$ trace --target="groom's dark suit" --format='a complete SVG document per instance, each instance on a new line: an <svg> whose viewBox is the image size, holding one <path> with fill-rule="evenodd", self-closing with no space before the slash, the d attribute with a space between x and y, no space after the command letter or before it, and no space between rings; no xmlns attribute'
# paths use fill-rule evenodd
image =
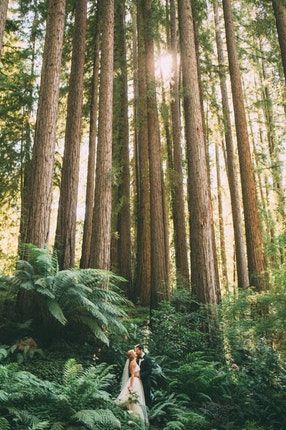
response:
<svg viewBox="0 0 286 430"><path fill-rule="evenodd" d="M140 368L140 374L143 386L145 398L146 405L150 408L151 402L151 382L152 366L152 362L150 357L146 354L141 358L140 357L138 361Z"/></svg>

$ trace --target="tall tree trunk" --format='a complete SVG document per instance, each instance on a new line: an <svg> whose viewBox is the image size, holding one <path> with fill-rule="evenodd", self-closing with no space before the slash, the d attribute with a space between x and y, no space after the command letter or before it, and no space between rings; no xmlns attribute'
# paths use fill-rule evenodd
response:
<svg viewBox="0 0 286 430"><path fill-rule="evenodd" d="M95 186L96 147L97 135L98 100L99 67L100 61L100 0L97 0L96 23L94 38L94 51L93 70L91 90L90 110L89 127L89 143L88 164L85 209L85 216L83 232L82 252L80 264L81 269L89 267L90 252L92 235L92 223L94 202Z"/></svg>
<svg viewBox="0 0 286 430"><path fill-rule="evenodd" d="M83 94L83 85L86 35L87 15L87 0L78 0L76 3L71 68L69 83L69 91L67 105L67 112L65 136L65 142L61 182L56 234L55 245L58 255L58 260L60 269L66 269L74 266L75 250L76 222L78 191L80 150L81 136L81 125Z"/></svg>
<svg viewBox="0 0 286 430"><path fill-rule="evenodd" d="M43 60L38 108L35 132L32 162L30 198L30 208L28 216L28 224L26 241L34 244L40 247L44 246L48 241L50 218L50 210L52 198L52 180L54 165L54 153L56 137L56 131L61 61L65 16L65 0L49 0L48 13Z"/></svg>
<svg viewBox="0 0 286 430"><path fill-rule="evenodd" d="M147 92L145 54L144 29L144 23L141 5L141 0L137 0L138 54L138 99L136 123L138 128L137 139L137 147L136 156L138 181L137 194L138 207L137 214L137 239L136 284L136 290L142 304L146 305L150 303L151 293L151 238L150 215L150 188L148 146L149 148L148 135L147 108L146 96Z"/></svg>
<svg viewBox="0 0 286 430"><path fill-rule="evenodd" d="M231 201L232 214L235 240L236 264L238 286L245 289L249 284L247 268L247 262L244 239L243 219L242 215L239 188L237 177L237 169L235 159L235 152L233 140L230 110L228 93L226 81L224 50L220 24L218 4L217 0L213 0L215 23L215 27L217 50L219 69L220 88L221 92L223 112L224 122L224 128L226 149L227 163L227 170Z"/></svg>
<svg viewBox="0 0 286 430"><path fill-rule="evenodd" d="M217 288L219 284L214 247L212 208L210 196L208 176L207 157L206 151L198 74L194 32L191 4L188 0L179 0L179 23L183 80L185 127L187 147L189 183L189 194L191 257L191 276L193 291L200 302L210 304L217 304Z"/></svg>
<svg viewBox="0 0 286 430"><path fill-rule="evenodd" d="M119 273L129 281L129 288L131 281L131 226L130 203L130 173L129 150L129 132L128 109L128 94L127 71L126 35L125 24L125 0L116 0L116 15L115 48L115 62L117 73L114 99L115 101L114 107L115 113L114 117L115 121L114 127L115 133L117 157L117 161L119 164L119 184L118 189L119 205L119 211L117 221L117 230L119 234L118 245L118 267Z"/></svg>
<svg viewBox="0 0 286 430"><path fill-rule="evenodd" d="M261 74L260 76L262 88L263 106L264 115L266 124L267 136L269 151L271 166L271 171L273 179L273 187L276 194L277 206L278 217L283 224L285 221L285 193L282 182L282 175L281 166L279 158L279 154L277 138L276 134L272 102L270 94L269 86L267 85L267 81L266 66L263 59L261 61ZM262 52L262 45L260 42L260 49Z"/></svg>
<svg viewBox="0 0 286 430"><path fill-rule="evenodd" d="M227 264L225 244L224 221L223 213L222 190L221 178L220 167L220 162L218 142L216 140L215 145L215 154L216 164L217 186L217 196L218 204L219 226L220 247L221 267L221 271L222 275L223 285L227 290L229 285L227 270Z"/></svg>
<svg viewBox="0 0 286 430"><path fill-rule="evenodd" d="M6 21L8 9L8 6L9 0L1 0L0 5L0 60L2 51L4 34Z"/></svg>
<svg viewBox="0 0 286 430"><path fill-rule="evenodd" d="M242 189L246 234L248 265L249 277L250 283L258 289L266 288L265 267L261 230L256 198L256 192L254 175L251 157L244 102L240 68L236 43L231 2L230 0L223 0L224 13L228 54L232 90L235 118L240 166Z"/></svg>
<svg viewBox="0 0 286 430"><path fill-rule="evenodd" d="M173 158L173 164L174 178L172 190L172 205L173 211L174 233L176 264L178 286L182 279L183 285L189 282L189 272L187 250L187 245L186 222L184 199L183 178L182 156L181 137L181 119L180 108L179 85L179 73L177 53L177 33L176 10L175 0L170 0L170 48L172 56L172 72L171 95L171 116L172 120Z"/></svg>
<svg viewBox="0 0 286 430"><path fill-rule="evenodd" d="M104 269L110 269L111 225L112 187L112 119L113 97L113 59L114 37L114 0L105 0L103 6L103 15L106 20L102 33L101 72L100 79L99 102L98 140L97 151L97 158L93 224L93 230L91 248L90 263L91 267L96 267Z"/></svg>
<svg viewBox="0 0 286 430"><path fill-rule="evenodd" d="M162 190L164 186L163 182L161 162L160 134L156 95L155 71L154 58L154 42L153 37L151 0L140 1L140 5L143 9L144 23L144 36L146 51L146 71L147 93L147 112L148 124L149 158L150 188L151 210L151 277L152 281L151 296L152 306L156 306L158 302L168 296L168 267L166 259L167 254L166 249L166 242L164 224L164 202Z"/></svg>
<svg viewBox="0 0 286 430"><path fill-rule="evenodd" d="M272 3L275 17L279 43L280 47L283 67L285 80L286 82L286 8L285 1L283 0L272 0Z"/></svg>
<svg viewBox="0 0 286 430"><path fill-rule="evenodd" d="M20 226L19 245L18 247L20 255L22 251L20 246L25 242L27 235L27 219L29 211L30 203L29 199L30 191L31 160L32 156L32 131L31 126L32 122L33 100L33 88L31 85L29 94L30 102L26 108L25 117L25 128L23 145L21 149L22 156L21 159L21 207ZM35 1L35 10L31 29L30 42L30 48L32 53L31 58L31 66L30 75L32 79L35 79L36 44L38 20L38 5Z"/></svg>

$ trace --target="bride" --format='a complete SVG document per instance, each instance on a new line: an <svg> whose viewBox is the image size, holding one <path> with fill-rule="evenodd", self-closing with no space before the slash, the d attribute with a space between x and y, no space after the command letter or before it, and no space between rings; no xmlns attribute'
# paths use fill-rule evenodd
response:
<svg viewBox="0 0 286 430"><path fill-rule="evenodd" d="M128 358L125 365L122 376L121 387L121 391L119 395L116 400L118 404L125 405L130 412L140 417L146 426L148 426L148 419L145 402L144 392L142 382L140 378L140 368L136 361L136 354L134 350L129 350L127 354Z"/></svg>

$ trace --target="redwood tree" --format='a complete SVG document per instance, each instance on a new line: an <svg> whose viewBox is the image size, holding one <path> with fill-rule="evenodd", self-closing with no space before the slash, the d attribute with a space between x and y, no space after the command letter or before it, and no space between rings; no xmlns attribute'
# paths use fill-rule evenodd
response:
<svg viewBox="0 0 286 430"><path fill-rule="evenodd" d="M224 124L224 133L226 149L227 167L227 171L230 193L233 224L235 244L236 266L238 287L246 288L249 284L247 268L247 262L244 238L243 218L241 208L239 185L237 178L238 174L238 170L236 166L235 153L235 149L233 139L229 99L226 78L224 48L219 15L218 0L213 0L216 40L219 71L219 76L222 104Z"/></svg>
<svg viewBox="0 0 286 430"><path fill-rule="evenodd" d="M117 230L119 234L118 245L118 269L120 274L131 282L131 226L130 203L130 172L129 149L129 132L128 109L128 94L127 71L127 63L125 17L125 8L126 10L125 0L116 0L115 53L115 61L118 67L118 76L116 80L116 94L114 107L116 122L114 126L117 151L119 151L120 157L118 157L120 175L119 178L118 191L119 209L117 223Z"/></svg>
<svg viewBox="0 0 286 430"><path fill-rule="evenodd" d="M35 131L35 135L32 160L32 166L30 188L30 208L28 216L27 234L26 241L41 247L45 245L48 241L50 218L50 212L52 197L52 179L54 167L54 155L56 136L56 129L58 106L59 86L65 15L65 0L49 0L44 52L43 59L38 107Z"/></svg>
<svg viewBox="0 0 286 430"><path fill-rule="evenodd" d="M265 264L260 223L257 205L255 182L251 155L244 102L241 75L237 49L232 7L231 0L223 0L223 4L229 65L236 129L241 176L241 179L246 234L249 279L251 284L260 289L264 288L266 284L264 277L265 268Z"/></svg>
<svg viewBox="0 0 286 430"><path fill-rule="evenodd" d="M71 67L69 83L69 91L67 105L67 112L65 136L65 142L63 162L58 213L55 246L58 253L59 268L64 269L74 266L77 205L79 174L80 146L81 140L81 125L83 94L83 84L86 34L87 14L87 0L79 0L76 2Z"/></svg>
<svg viewBox="0 0 286 430"><path fill-rule="evenodd" d="M6 20L7 16L8 6L9 0L1 0L0 5L0 59L2 50L4 33L5 29Z"/></svg>
<svg viewBox="0 0 286 430"><path fill-rule="evenodd" d="M175 254L176 258L176 267L179 278L182 278L185 282L189 282L189 274L187 248L187 239L186 230L183 180L181 129L180 97L179 92L179 74L177 48L177 30L176 9L175 0L170 0L170 48L172 56L172 71L171 94L171 106L173 155L173 165L174 179L172 196L174 229Z"/></svg>
<svg viewBox="0 0 286 430"><path fill-rule="evenodd" d="M101 66L99 97L98 143L97 148L97 155L96 176L94 206L93 219L93 226L90 261L90 266L105 269L110 269L111 225L112 184L112 118L113 96L113 61L114 39L114 0L104 0L102 13L106 20L102 33Z"/></svg>
<svg viewBox="0 0 286 430"><path fill-rule="evenodd" d="M207 159L205 143L197 63L192 11L190 2L186 0L178 0L179 12L179 22L183 84L185 127L188 162L189 188L188 190L190 217L191 268L191 277L193 292L200 302L210 304L217 303L217 289L219 284L214 245L213 229L212 208L209 189Z"/></svg>
<svg viewBox="0 0 286 430"><path fill-rule="evenodd" d="M82 253L80 263L80 268L85 268L89 267L90 252L92 235L92 223L94 202L95 184L96 149L97 135L98 102L99 64L100 66L100 7L101 1L97 0L96 20L94 34L93 69L91 89L90 102L89 133L89 147L87 173L86 193L85 210L85 216L83 232Z"/></svg>
<svg viewBox="0 0 286 430"><path fill-rule="evenodd" d="M285 82L286 80L286 5L284 0L272 0L272 3L275 17L279 43L281 52L282 62L284 72Z"/></svg>
<svg viewBox="0 0 286 430"><path fill-rule="evenodd" d="M154 43L153 36L151 0L140 1L144 19L144 31L146 71L147 97L148 143L149 141L149 163L150 185L150 201L151 205L150 209L151 233L151 301L154 306L161 300L168 296L168 258L164 218L165 214L164 209L164 188L162 172L161 159L160 133L156 94L155 70L154 59Z"/></svg>
<svg viewBox="0 0 286 430"><path fill-rule="evenodd" d="M149 148L148 137L147 106L146 96L147 92L146 74L145 53L144 28L144 21L141 0L137 0L137 12L138 56L138 76L135 77L138 84L138 93L135 101L136 105L136 116L135 121L137 130L135 155L136 153L137 199L136 234L137 238L136 249L136 270L135 274L136 290L136 295L139 297L142 304L146 305L150 303L151 291L151 241L150 218L150 188L148 146Z"/></svg>

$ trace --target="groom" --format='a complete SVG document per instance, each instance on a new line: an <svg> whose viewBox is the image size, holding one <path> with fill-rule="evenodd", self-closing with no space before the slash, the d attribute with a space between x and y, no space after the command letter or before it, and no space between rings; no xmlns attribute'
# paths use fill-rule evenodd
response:
<svg viewBox="0 0 286 430"><path fill-rule="evenodd" d="M137 356L137 361L140 367L140 374L143 386L146 405L150 408L152 400L151 397L151 383L152 363L151 358L144 352L144 348L141 344L137 344L135 347L135 352Z"/></svg>

